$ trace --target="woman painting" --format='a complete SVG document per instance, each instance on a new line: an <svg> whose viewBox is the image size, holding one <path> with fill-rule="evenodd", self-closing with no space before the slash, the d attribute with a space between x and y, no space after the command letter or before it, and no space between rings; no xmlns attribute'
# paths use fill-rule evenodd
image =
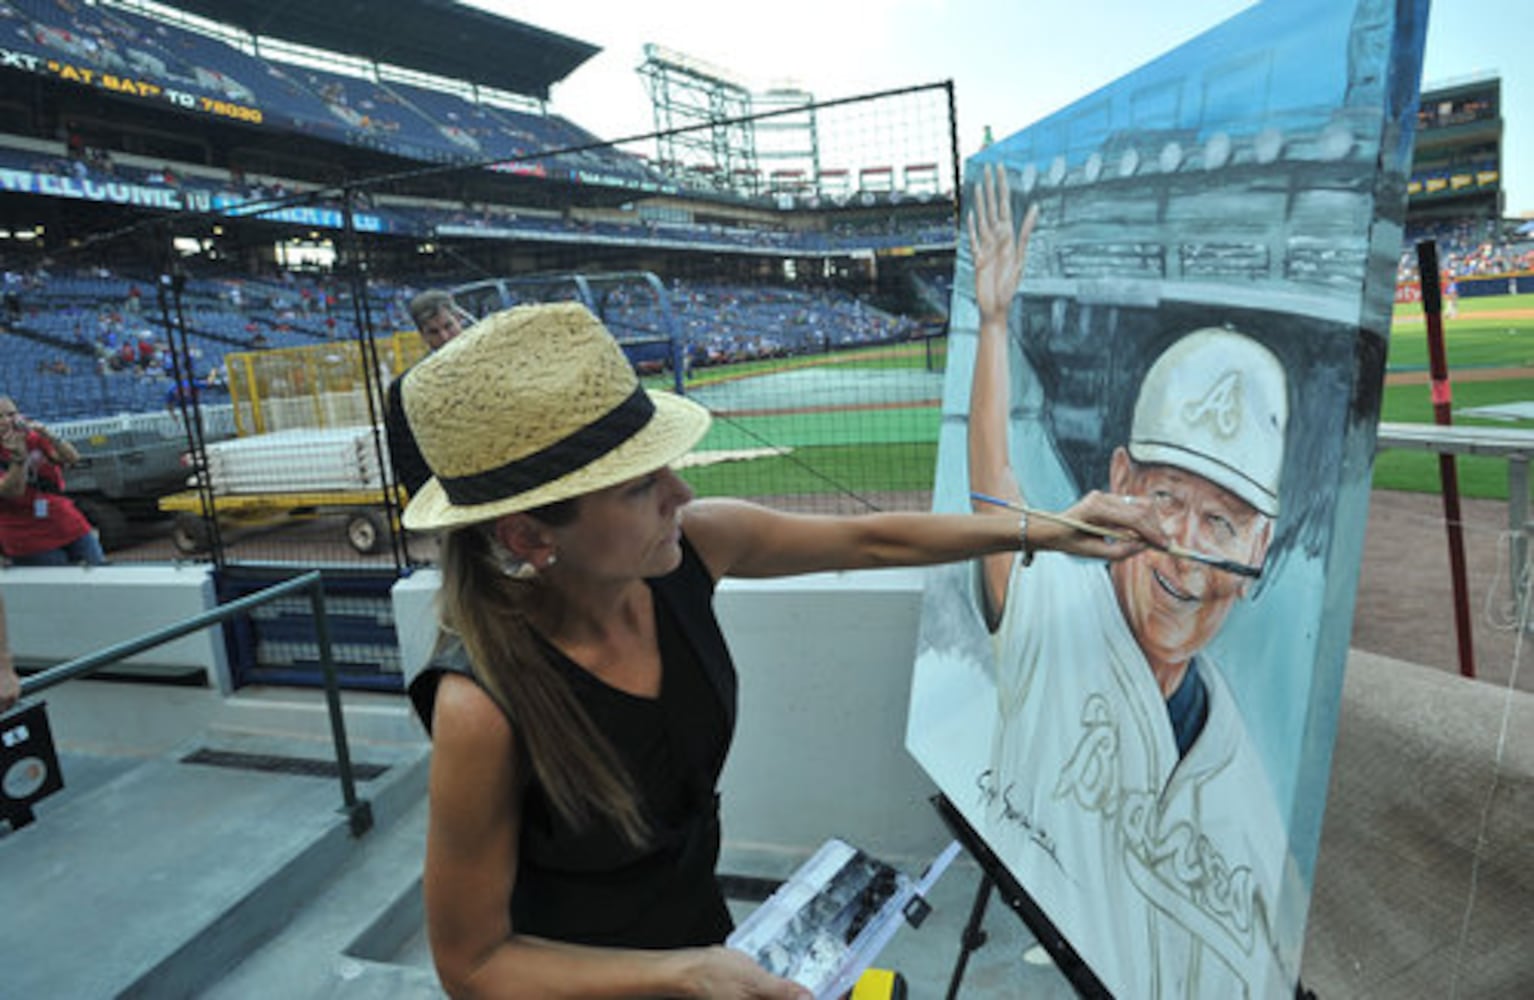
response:
<svg viewBox="0 0 1534 1000"><path fill-rule="evenodd" d="M410 692L434 739L424 891L430 942L439 977L453 996L601 997L642 996L789 998L807 995L799 985L769 975L745 955L721 946L732 925L714 874L720 843L716 785L731 740L735 714L735 671L711 607L717 580L960 560L1006 550L1056 548L1107 559L1133 554L1144 542L1111 542L1037 519L1021 525L1014 515L873 514L851 517L790 515L732 499L697 500L669 467L705 435L709 414L688 399L643 391L616 340L579 304L519 307L488 318L417 365L402 384L406 417L434 476L410 502L403 521L410 530L442 530L442 645ZM1161 539L1143 511L1092 494L1073 507L1070 515L1153 543Z"/></svg>

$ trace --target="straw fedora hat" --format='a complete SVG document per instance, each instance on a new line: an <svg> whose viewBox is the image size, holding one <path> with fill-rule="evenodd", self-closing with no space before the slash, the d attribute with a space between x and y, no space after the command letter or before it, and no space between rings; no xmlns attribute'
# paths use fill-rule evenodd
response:
<svg viewBox="0 0 1534 1000"><path fill-rule="evenodd" d="M402 521L411 531L447 528L484 521L591 492L655 470L680 458L702 438L711 421L707 410L682 396L644 391L618 343L596 317L576 302L516 307L487 317L416 365L403 379L402 397L409 426L434 477L410 500Z"/></svg>

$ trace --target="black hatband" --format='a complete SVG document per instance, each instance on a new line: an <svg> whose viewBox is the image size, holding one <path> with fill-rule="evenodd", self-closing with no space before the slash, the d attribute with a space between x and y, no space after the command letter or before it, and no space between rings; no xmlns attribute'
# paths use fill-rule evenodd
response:
<svg viewBox="0 0 1534 1000"><path fill-rule="evenodd" d="M463 476L438 478L450 501L456 506L470 506L496 501L531 490L576 471L630 439L652 419L656 406L641 386L609 413L540 451L511 461L499 467Z"/></svg>

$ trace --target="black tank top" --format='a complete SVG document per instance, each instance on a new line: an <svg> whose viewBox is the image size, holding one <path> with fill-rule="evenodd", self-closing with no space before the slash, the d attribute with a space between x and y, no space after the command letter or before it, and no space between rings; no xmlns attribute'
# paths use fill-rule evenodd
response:
<svg viewBox="0 0 1534 1000"><path fill-rule="evenodd" d="M635 784L652 831L651 843L637 849L604 821L578 833L560 819L535 780L525 792L517 881L510 905L516 931L583 944L656 948L720 943L732 926L715 874L720 838L716 787L733 733L736 696L735 672L712 609L713 580L685 538L683 565L666 577L650 580L662 663L661 691L655 699L634 696L607 685L544 642L544 648L598 728L607 736ZM461 646L455 646L434 660L412 683L410 695L428 727L437 685L444 671L473 675Z"/></svg>

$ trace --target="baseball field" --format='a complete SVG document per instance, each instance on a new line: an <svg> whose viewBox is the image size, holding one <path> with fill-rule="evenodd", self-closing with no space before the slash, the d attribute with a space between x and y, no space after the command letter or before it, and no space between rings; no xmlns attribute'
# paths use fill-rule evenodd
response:
<svg viewBox="0 0 1534 1000"><path fill-rule="evenodd" d="M704 463L683 471L700 495L819 498L840 497L854 505L883 506L868 497L929 491L936 453L944 358L941 340L783 359L770 359L699 369L688 382L687 393L715 413L715 423L700 449ZM1455 424L1493 423L1463 412L1494 404L1534 402L1534 295L1460 300L1457 316L1444 320ZM1393 321L1381 420L1430 423L1435 419L1429 394L1426 325L1418 306L1398 306ZM1439 490L1438 460L1429 453L1385 450L1376 457L1375 488L1423 492ZM1460 489L1466 497L1506 498L1506 463L1499 458L1459 458ZM1512 425L1534 427L1534 421L1519 420Z"/></svg>
<svg viewBox="0 0 1534 1000"><path fill-rule="evenodd" d="M1444 319L1446 354L1449 370L1454 424L1534 427L1534 420L1497 421L1464 413L1485 406L1534 401L1534 296L1524 295L1460 300L1456 317ZM1429 390L1428 331L1419 306L1397 306L1393 320L1381 419L1385 421L1433 423L1434 415ZM1433 454L1386 450L1376 456L1374 482L1376 488L1426 492L1439 490L1438 460ZM1461 492L1470 497L1505 499L1507 494L1507 463L1502 459L1467 456L1457 459Z"/></svg>

